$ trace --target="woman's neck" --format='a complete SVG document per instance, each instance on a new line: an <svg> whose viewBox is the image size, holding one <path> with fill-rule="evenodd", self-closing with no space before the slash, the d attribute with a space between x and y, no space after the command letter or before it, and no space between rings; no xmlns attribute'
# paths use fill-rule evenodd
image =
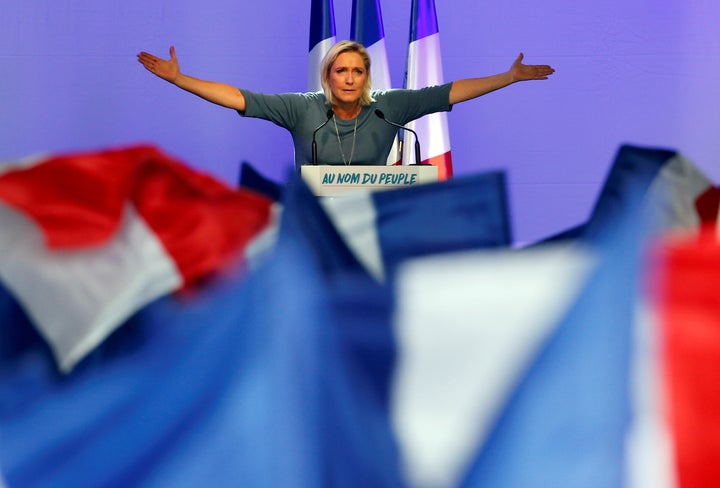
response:
<svg viewBox="0 0 720 488"><path fill-rule="evenodd" d="M358 116L363 108L356 102L351 104L337 104L333 106L333 111L337 117L343 120L350 120Z"/></svg>

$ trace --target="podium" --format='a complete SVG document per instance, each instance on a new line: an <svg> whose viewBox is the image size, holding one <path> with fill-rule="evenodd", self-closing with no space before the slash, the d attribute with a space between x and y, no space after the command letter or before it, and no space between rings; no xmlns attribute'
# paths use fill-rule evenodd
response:
<svg viewBox="0 0 720 488"><path fill-rule="evenodd" d="M432 165L386 166L347 166L325 165L302 165L301 170L301 176L316 196L329 197L347 195L353 193L385 190L413 186L420 184L436 182L438 178L437 167Z"/></svg>

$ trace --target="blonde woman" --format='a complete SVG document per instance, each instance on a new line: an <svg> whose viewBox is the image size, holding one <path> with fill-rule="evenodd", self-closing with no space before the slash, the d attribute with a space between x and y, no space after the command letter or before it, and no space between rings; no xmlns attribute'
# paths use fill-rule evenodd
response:
<svg viewBox="0 0 720 488"><path fill-rule="evenodd" d="M153 74L185 90L213 103L238 111L243 116L268 120L286 129L291 133L294 143L296 168L306 164L365 165L384 165L398 129L378 116L378 111L389 121L402 125L430 113L450 110L454 104L470 100L520 81L546 79L555 71L548 65L524 65L521 53L507 72L485 77L459 80L440 85L415 90L397 89L371 91L370 67L371 61L366 49L359 43L351 41L340 41L329 50L321 65L321 78L323 92L301 93L265 94L235 87L228 84L194 78L181 72L174 47L170 47L170 59L163 59L145 52L138 53L138 61Z"/></svg>

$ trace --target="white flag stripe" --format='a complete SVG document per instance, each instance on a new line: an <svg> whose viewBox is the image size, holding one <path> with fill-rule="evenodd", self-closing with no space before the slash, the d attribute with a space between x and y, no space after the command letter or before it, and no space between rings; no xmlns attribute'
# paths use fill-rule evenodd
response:
<svg viewBox="0 0 720 488"><path fill-rule="evenodd" d="M377 228L377 215L373 199L369 192L359 192L338 198L319 198L320 203L335 227L347 245L372 276L381 283L384 279L385 274Z"/></svg>
<svg viewBox="0 0 720 488"><path fill-rule="evenodd" d="M385 42L384 38L369 46L365 46L372 61L371 69L372 83L372 89L391 89L391 83L388 60L387 58Z"/></svg>
<svg viewBox="0 0 720 488"><path fill-rule="evenodd" d="M662 387L662 379L660 336L660 320L652 306L646 300L640 299L635 316L631 379L631 398L633 410L633 421L629 429L627 439L627 453L626 486L630 488L673 488L677 486L673 460L674 456L672 437L669 427L666 421L668 413L664 406L665 393Z"/></svg>
<svg viewBox="0 0 720 488"><path fill-rule="evenodd" d="M434 257L411 262L401 270L398 280L396 331L398 346L398 360L392 391L392 420L403 458L405 472L411 486L424 487L457 486L472 455L482 444L522 372L577 294L594 261L590 253L580 247L548 247L523 253L480 252Z"/></svg>
<svg viewBox="0 0 720 488"><path fill-rule="evenodd" d="M336 37L332 37L325 39L315 45L308 55L308 90L313 91L322 91L322 87L320 73L320 69L321 63L325 55L336 41Z"/></svg>
<svg viewBox="0 0 720 488"><path fill-rule="evenodd" d="M372 83L372 88L380 90L388 89L392 88L389 67L386 50L385 42L384 38L366 48L372 61L371 69ZM399 143L396 136L386 161L386 165L393 165L401 159L399 152Z"/></svg>
<svg viewBox="0 0 720 488"><path fill-rule="evenodd" d="M409 45L408 58L407 83L407 88L419 88L443 83L441 56L439 44L439 34L433 34L413 42Z"/></svg>
<svg viewBox="0 0 720 488"><path fill-rule="evenodd" d="M61 370L68 371L131 315L152 300L178 289L182 284L182 277L174 262L156 236L129 204L125 209L121 227L111 241L96 248L73 251L61 251L48 249L38 228L22 214L0 203L0 279L13 294L51 347Z"/></svg>
<svg viewBox="0 0 720 488"><path fill-rule="evenodd" d="M648 189L646 199L648 204L659 211L660 224L665 231L679 231L697 229L701 223L695 206L695 201L699 195L712 186L712 182L689 160L680 154L678 154L663 165L657 177L653 179Z"/></svg>
<svg viewBox="0 0 720 488"><path fill-rule="evenodd" d="M449 132L447 126L447 117L445 113L433 113L425 116L407 125L410 128L416 131L421 144L422 158L424 160L444 154L450 151L449 142ZM404 160L405 164L409 164L414 163L414 148L413 144L405 144L404 151Z"/></svg>
<svg viewBox="0 0 720 488"><path fill-rule="evenodd" d="M443 82L440 47L439 46L439 34L434 34L410 43L408 51L407 76L406 87L412 89L442 84ZM442 112L428 115L406 125L417 133L421 148L423 161L450 152L450 140L446 113ZM403 157L403 164L414 164L414 144L404 144Z"/></svg>
<svg viewBox="0 0 720 488"><path fill-rule="evenodd" d="M0 162L0 176L7 172L30 168L44 162L49 158L49 154L39 154L30 156L17 160L4 162Z"/></svg>

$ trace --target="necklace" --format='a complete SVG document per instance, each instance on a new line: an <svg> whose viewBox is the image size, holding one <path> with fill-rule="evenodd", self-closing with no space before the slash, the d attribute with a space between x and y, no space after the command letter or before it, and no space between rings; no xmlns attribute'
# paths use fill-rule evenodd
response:
<svg viewBox="0 0 720 488"><path fill-rule="evenodd" d="M353 138L352 147L350 155L349 161L346 160L336 121L335 115L333 113L333 121L338 142L343 162L348 167L352 162L355 147L357 127L357 122L360 114L355 118L355 122L353 132Z"/></svg>

